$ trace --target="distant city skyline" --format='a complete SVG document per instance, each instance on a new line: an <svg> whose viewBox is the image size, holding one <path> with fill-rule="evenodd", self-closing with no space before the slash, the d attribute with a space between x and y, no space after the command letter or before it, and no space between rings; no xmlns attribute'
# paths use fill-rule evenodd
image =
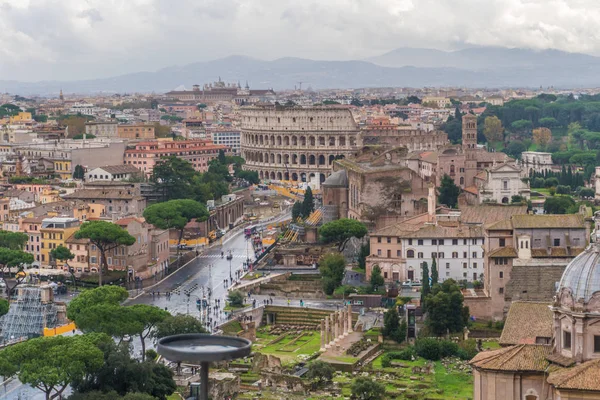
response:
<svg viewBox="0 0 600 400"><path fill-rule="evenodd" d="M165 0L90 0L83 2L72 0L0 0L0 79L25 81L94 79L141 71L154 71L168 66L181 65L239 54L269 60L284 57L299 57L320 60L346 60L373 57L400 47L430 48L448 50L479 46L492 46L558 50L600 55L600 35L595 28L600 20L600 7L591 0L493 0L484 2L473 0L209 0L199 2L188 0L169 1Z"/></svg>

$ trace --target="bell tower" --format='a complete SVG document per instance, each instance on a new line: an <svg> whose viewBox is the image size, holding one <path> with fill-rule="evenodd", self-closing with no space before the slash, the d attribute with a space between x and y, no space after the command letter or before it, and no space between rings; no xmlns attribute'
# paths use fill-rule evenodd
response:
<svg viewBox="0 0 600 400"><path fill-rule="evenodd" d="M471 149L475 149L477 146L477 116L469 113L462 117L462 138L463 150Z"/></svg>
<svg viewBox="0 0 600 400"><path fill-rule="evenodd" d="M462 146L465 157L465 187L467 187L475 184L474 178L477 174L477 117L473 114L467 114L462 117Z"/></svg>

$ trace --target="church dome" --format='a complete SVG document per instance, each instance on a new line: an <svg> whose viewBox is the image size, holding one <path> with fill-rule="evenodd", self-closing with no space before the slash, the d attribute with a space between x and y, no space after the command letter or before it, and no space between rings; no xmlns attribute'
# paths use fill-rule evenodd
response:
<svg viewBox="0 0 600 400"><path fill-rule="evenodd" d="M586 305L597 291L600 295L600 243L591 243L587 249L569 263L562 276L558 289L559 293L570 292L572 302L582 302Z"/></svg>

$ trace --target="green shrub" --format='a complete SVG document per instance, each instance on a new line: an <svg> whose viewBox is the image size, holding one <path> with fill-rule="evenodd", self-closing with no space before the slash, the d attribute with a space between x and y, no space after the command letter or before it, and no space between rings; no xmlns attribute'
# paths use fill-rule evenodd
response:
<svg viewBox="0 0 600 400"><path fill-rule="evenodd" d="M399 351L386 353L382 358L382 366L385 368L390 367L393 360L400 360L409 361L413 359L413 357L417 356L414 346L409 346Z"/></svg>
<svg viewBox="0 0 600 400"><path fill-rule="evenodd" d="M440 354L440 358L443 358L457 355L459 351L459 348L458 344L451 341L440 341L439 344Z"/></svg>
<svg viewBox="0 0 600 400"><path fill-rule="evenodd" d="M457 356L464 360L469 360L473 358L478 353L477 348L476 339L468 339L470 340L463 341L459 343L459 350Z"/></svg>
<svg viewBox="0 0 600 400"><path fill-rule="evenodd" d="M440 341L432 338L424 338L416 340L415 347L416 352L419 356L428 360L436 361L440 359Z"/></svg>
<svg viewBox="0 0 600 400"><path fill-rule="evenodd" d="M158 354L155 350L151 349L147 349L145 353L146 355L146 359L151 361L155 360L158 356Z"/></svg>
<svg viewBox="0 0 600 400"><path fill-rule="evenodd" d="M495 328L499 330L502 330L504 326L504 321L498 321L496 322L495 323Z"/></svg>

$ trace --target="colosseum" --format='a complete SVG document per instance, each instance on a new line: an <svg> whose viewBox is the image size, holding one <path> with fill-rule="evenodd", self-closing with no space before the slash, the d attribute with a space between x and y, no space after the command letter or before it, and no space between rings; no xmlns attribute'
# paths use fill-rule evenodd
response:
<svg viewBox="0 0 600 400"><path fill-rule="evenodd" d="M261 179L271 179L321 183L330 175L333 160L351 155L357 148L359 137L359 129L349 109L335 106L313 107L286 107L269 105L243 108L241 112L241 143L242 155L246 161L244 168L258 172Z"/></svg>

